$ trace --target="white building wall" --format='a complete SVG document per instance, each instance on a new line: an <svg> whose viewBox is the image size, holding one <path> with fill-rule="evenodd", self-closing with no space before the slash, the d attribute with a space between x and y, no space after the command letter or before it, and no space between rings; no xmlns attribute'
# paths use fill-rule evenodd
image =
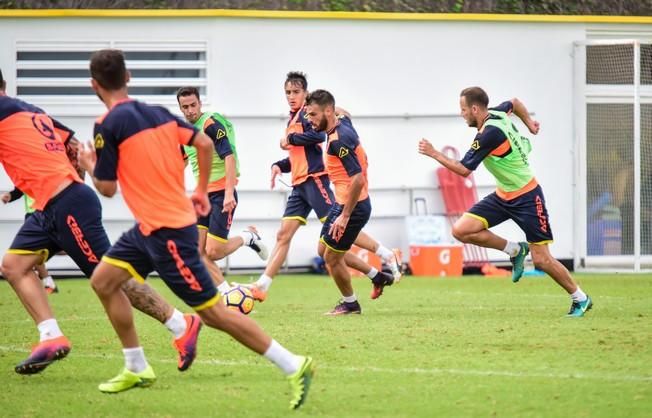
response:
<svg viewBox="0 0 652 418"><path fill-rule="evenodd" d="M249 224L257 224L271 248L284 206L285 187L269 192L269 165L285 155L277 146L284 131L286 105L282 87L286 72L299 69L309 75L309 89L324 88L332 91L339 105L350 111L370 160L369 178L374 212L367 230L388 246L408 249L402 219L410 211L410 197L427 196L430 212L441 212L443 207L436 186L436 162L416 153L418 139L428 137L436 146L455 145L464 153L476 133L458 115L459 90L472 84L484 87L494 103L517 96L524 101L543 127L533 142L532 166L544 190L556 240L551 252L558 258L573 258L573 122L572 83L573 71L572 42L586 38L586 23L554 23L336 20L213 18L0 18L0 65L9 85L8 94L15 94L15 50L17 41L36 40L89 42L94 40L167 41L208 41L208 94L204 100L206 109L214 109L231 118L236 128L242 175L238 189L240 200L233 228L235 232ZM91 140L94 117L105 111L99 101L94 106L34 102L75 130L81 140ZM289 265L308 265L315 254L320 225L313 217L308 227L302 228L292 246ZM112 240L133 223L129 211L119 198L103 199L106 226ZM0 250L7 249L22 219L22 205L17 203L0 208ZM250 251L244 249L231 256L230 265L236 267L264 266ZM493 190L493 180L483 167L475 173L481 197ZM525 238L511 221L495 229L512 240ZM600 25L615 30L645 30L641 25ZM0 190L11 190L12 184L2 172ZM70 266L67 258L54 259L52 266ZM505 259L499 252L489 253L493 259Z"/></svg>

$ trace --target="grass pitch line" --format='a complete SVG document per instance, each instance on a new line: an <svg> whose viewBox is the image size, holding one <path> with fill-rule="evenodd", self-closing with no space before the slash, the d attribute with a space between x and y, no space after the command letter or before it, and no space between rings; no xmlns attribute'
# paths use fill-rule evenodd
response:
<svg viewBox="0 0 652 418"><path fill-rule="evenodd" d="M67 317L69 318L64 317L56 318L57 322L62 322L85 321L98 321L102 320L106 321L108 319L106 315L102 316L80 317ZM33 318L25 318L23 319L17 319L2 321L0 321L0 324L5 324L28 323L33 323Z"/></svg>
<svg viewBox="0 0 652 418"><path fill-rule="evenodd" d="M403 374L451 375L485 377L530 378L557 379L569 379L628 382L652 382L652 376L630 375L591 374L578 371L573 373L566 374L552 373L538 373L498 370L451 369L441 368L397 368L363 367L348 367L330 366L320 363L319 369L331 370L341 372L370 373ZM264 362L238 361L210 359L206 360L195 360L194 365L229 367L269 367L268 363ZM99 358L109 360L123 360L123 356L74 352L71 356L82 358ZM29 353L28 349L12 346L0 346L0 352ZM147 358L149 363L176 364L176 359L168 359Z"/></svg>

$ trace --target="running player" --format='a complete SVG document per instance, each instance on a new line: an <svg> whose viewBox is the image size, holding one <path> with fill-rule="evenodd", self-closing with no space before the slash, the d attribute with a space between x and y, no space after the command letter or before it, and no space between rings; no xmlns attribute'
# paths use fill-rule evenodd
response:
<svg viewBox="0 0 652 418"><path fill-rule="evenodd" d="M361 314L361 308L351 284L351 276L345 260L345 256L368 221L371 213L371 205L368 193L367 168L368 163L366 154L348 115L336 115L335 100L330 92L323 90L316 90L307 95L305 112L314 130L327 136L325 163L328 175L335 187L335 203L331 206L323 226L318 249L326 264L342 295L342 299L327 315Z"/></svg>
<svg viewBox="0 0 652 418"><path fill-rule="evenodd" d="M457 174L466 177L482 162L497 181L497 189L477 203L453 225L453 236L462 242L503 251L509 256L513 264L512 281L517 283L523 275L525 257L531 251L535 266L549 274L557 283L569 293L572 301L568 317L580 317L592 307L592 300L573 280L569 272L559 261L552 257L548 246L553 240L543 192L529 165L528 158L531 148L529 140L518 132L517 128L510 120L509 116L512 112L524 123L530 132L535 135L539 132L540 124L531 118L525 105L517 98L502 103L494 108L488 108L489 99L485 91L479 87L468 87L461 92L460 101L461 114L469 126L478 130L469 150L461 161L454 160L435 149L429 141L422 139L419 144L419 152L436 160L445 167ZM510 218L524 231L528 242L510 242L488 230Z"/></svg>
<svg viewBox="0 0 652 418"><path fill-rule="evenodd" d="M281 173L292 172L292 191L288 199L275 245L264 273L251 285L252 293L257 300L264 301L274 278L278 273L288 255L291 240L301 225L305 225L310 212L314 210L320 221L324 222L335 200L330 187L330 182L324 166L322 144L326 139L325 132L316 132L308 120L304 108L306 96L308 95L306 75L300 72L289 72L284 83L285 94L290 110L290 116L286 130L286 135L281 141L281 147L289 152L288 157L273 164L271 170L271 188L274 189L276 177ZM391 282L400 280L401 276L395 254L390 250L363 232L356 239L355 244L376 254L390 267L393 277L378 271L353 254L346 254L345 259L347 265L364 273L373 280L374 286L371 297L375 299L381 295L383 287Z"/></svg>
<svg viewBox="0 0 652 418"><path fill-rule="evenodd" d="M239 164L235 141L235 132L231 122L217 112L203 112L198 90L194 87L181 87L177 93L177 100L181 111L187 121L206 134L213 142L214 150L208 188L211 210L209 214L198 219L199 237L199 249L203 261L222 295L230 288L215 261L222 259L244 245L253 249L263 261L267 259L267 249L253 226L241 232L239 236L228 238L234 213L238 202L238 196L235 188L239 174ZM199 165L195 147L183 145L183 150L189 161L196 180L199 176Z"/></svg>
<svg viewBox="0 0 652 418"><path fill-rule="evenodd" d="M28 358L17 365L15 371L21 374L39 373L54 361L64 358L71 349L71 344L63 334L52 312L45 292L33 269L61 250L65 251L88 278L110 245L101 221L101 206L96 194L81 179L75 168L77 153L70 149L78 143L71 138L66 145L61 139L62 135L72 136L73 132L53 120L37 107L6 95L6 84L0 71L0 161L16 187L34 198L34 213L22 225L2 261L2 274L12 287L37 326L41 340L33 349ZM197 337L201 323L196 315L184 315L172 307L149 287L130 280L123 286L133 306L163 323L175 336L174 344L179 353L179 370L186 370L194 360Z"/></svg>
<svg viewBox="0 0 652 418"><path fill-rule="evenodd" d="M52 119L54 130L63 142L65 146L68 159L75 169L82 180L84 177L84 171L78 166L77 155L79 143L74 136L74 132L56 120ZM34 213L33 203L34 199L26 195L17 188L9 192L3 193L0 198L5 204L16 200L23 196L25 211L25 220ZM59 289L47 270L45 262L37 265L34 269L41 280L47 294L58 293Z"/></svg>
<svg viewBox="0 0 652 418"><path fill-rule="evenodd" d="M128 76L122 52L117 50L101 50L92 54L90 66L93 88L109 110L95 125L96 144L100 145L96 161L93 149L83 149L80 159L84 166L92 170L95 187L105 196L113 196L117 189L118 178L124 199L136 218L137 224L123 235L102 259L90 280L101 301L124 348L126 368L117 376L98 387L102 392L113 393L151 384L157 379L139 343L128 302L120 286L132 276L142 279L153 270L157 270L169 288L199 314L206 325L226 332L242 344L272 361L288 376L293 392L290 408L296 409L305 401L313 373L312 358L294 355L264 333L251 318L227 309L220 301L220 295L201 259L197 245L198 238L196 215L205 216L211 211L207 191L214 146L210 138L190 125L174 117L166 109L131 100L127 91ZM184 164L178 156L180 144L195 147L199 169L199 177L195 191L189 200L185 195Z"/></svg>
<svg viewBox="0 0 652 418"><path fill-rule="evenodd" d="M25 220L33 214L34 210L32 207L34 200L25 194L16 187L12 191L3 193L0 197L0 200L5 204L12 202L22 197L23 197L25 214L24 216ZM37 265L34 269L40 279L47 294L59 293L59 290L54 280L49 273L45 263Z"/></svg>

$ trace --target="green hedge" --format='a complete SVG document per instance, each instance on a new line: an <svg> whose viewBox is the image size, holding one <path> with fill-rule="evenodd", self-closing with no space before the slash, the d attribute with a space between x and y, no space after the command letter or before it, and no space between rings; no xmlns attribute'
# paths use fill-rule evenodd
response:
<svg viewBox="0 0 652 418"><path fill-rule="evenodd" d="M228 9L298 10L326 11L410 12L457 13L501 13L534 14L627 15L652 16L652 0L263 0L91 0L0 0L0 8L36 9L53 8L153 9L159 8L200 9L205 8Z"/></svg>

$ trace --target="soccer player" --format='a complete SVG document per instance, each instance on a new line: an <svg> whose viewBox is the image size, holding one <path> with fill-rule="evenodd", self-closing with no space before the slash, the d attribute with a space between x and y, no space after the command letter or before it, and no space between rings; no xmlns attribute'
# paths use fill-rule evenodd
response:
<svg viewBox="0 0 652 418"><path fill-rule="evenodd" d="M300 72L289 72L284 83L285 94L290 109L290 113L285 136L281 141L281 147L289 152L288 157L273 164L271 168L271 188L274 189L276 177L281 173L292 172L292 191L288 199L275 245L264 273L250 286L253 295L257 300L264 301L274 278L278 273L288 255L291 241L300 226L306 224L309 213L314 210L320 221L324 222L335 199L330 187L330 182L324 166L322 143L326 141L326 133L316 132L308 120L304 108L308 85L306 75ZM401 276L396 257L392 251L363 232L357 238L355 244L376 254L390 267L393 277L370 266L354 254L346 254L345 259L347 265L366 274L374 284L371 297L375 299L381 295L384 286L400 280Z"/></svg>
<svg viewBox="0 0 652 418"><path fill-rule="evenodd" d="M571 295L572 303L567 317L582 317L592 306L592 300L573 280L568 270L550 254L548 245L553 239L543 192L529 165L528 158L531 148L529 140L518 132L517 128L510 120L509 115L513 113L521 120L532 134L536 135L539 131L539 122L531 118L525 105L516 98L502 103L494 108L488 108L489 98L485 91L479 87L468 87L461 92L460 103L461 114L468 125L478 131L469 149L461 161L454 160L435 149L428 140L422 138L418 147L419 153L429 156L456 174L466 177L482 162L497 181L497 189L477 203L453 225L453 236L462 242L503 251L509 256L513 265L512 282L518 282L523 274L525 258L530 251L535 266L549 275ZM510 242L488 230L508 219L512 219L524 232L528 242Z"/></svg>
<svg viewBox="0 0 652 418"><path fill-rule="evenodd" d="M153 270L157 270L169 288L197 312L206 325L226 332L242 344L272 361L287 375L293 391L290 407L296 409L305 401L313 373L312 358L294 355L268 336L252 319L237 312L229 310L220 302L220 295L200 257L197 245L198 239L196 215L206 216L210 209L207 191L214 146L212 140L201 131L175 117L165 108L147 105L130 99L127 90L129 78L122 52L118 50L103 50L92 53L90 65L92 87L109 110L95 125L96 144L100 144L96 162L94 150L84 148L79 159L92 174L95 187L105 196L114 196L119 181L125 201L136 218L137 224L117 241L103 258L90 280L101 301L124 348L126 367L119 375L98 387L102 392L115 393L139 386L148 386L156 380L155 374L147 362L137 336L129 303L120 286L132 276L142 278ZM183 161L179 156L179 144L196 148L199 171L197 187L189 200L185 194Z"/></svg>
<svg viewBox="0 0 652 418"><path fill-rule="evenodd" d="M361 307L352 288L350 273L345 260L347 253L369 219L371 212L371 205L368 193L367 168L368 164L367 157L349 117L345 115L336 115L335 100L330 92L323 90L316 90L307 95L305 113L314 130L326 136L325 164L328 175L335 187L335 202L330 208L322 229L318 250L325 262L342 295L342 299L327 315L361 314Z"/></svg>
<svg viewBox="0 0 652 418"><path fill-rule="evenodd" d="M41 340L33 349L28 358L17 365L14 370L21 375L39 373L55 361L66 357L71 348L70 342L63 334L52 312L45 292L33 269L61 250L65 251L88 278L110 245L101 221L101 205L95 192L83 182L76 170L78 142L71 136L75 133L50 117L37 107L6 95L6 84L0 71L0 160L15 186L33 198L34 214L26 219L2 260L2 274L12 287L37 326ZM179 353L179 369L184 370L194 361L197 336L201 322L196 315L184 315L172 307L148 286L129 280L124 284L124 289L134 307L165 324L175 337L174 344ZM62 137L70 137L65 145Z"/></svg>
<svg viewBox="0 0 652 418"><path fill-rule="evenodd" d="M254 227L241 232L239 236L228 238L234 213L238 202L238 197L235 187L240 173L233 124L217 112L203 112L198 90L194 87L181 87L177 93L177 100L181 111L187 121L206 134L213 142L214 149L208 188L211 210L209 215L198 218L199 238L199 249L203 261L222 294L229 290L229 286L215 262L229 255L244 245L253 249L263 261L267 259L267 249ZM184 145L183 150L189 161L197 181L199 177L199 167L197 154L194 147Z"/></svg>
<svg viewBox="0 0 652 418"><path fill-rule="evenodd" d="M3 193L0 197L0 200L5 204L12 202L22 197L24 201L25 215L25 219L29 218L35 210L32 207L34 200L15 187L12 191ZM44 288L47 294L59 293L59 289L48 271L45 263L37 265L34 269L41 280Z"/></svg>

